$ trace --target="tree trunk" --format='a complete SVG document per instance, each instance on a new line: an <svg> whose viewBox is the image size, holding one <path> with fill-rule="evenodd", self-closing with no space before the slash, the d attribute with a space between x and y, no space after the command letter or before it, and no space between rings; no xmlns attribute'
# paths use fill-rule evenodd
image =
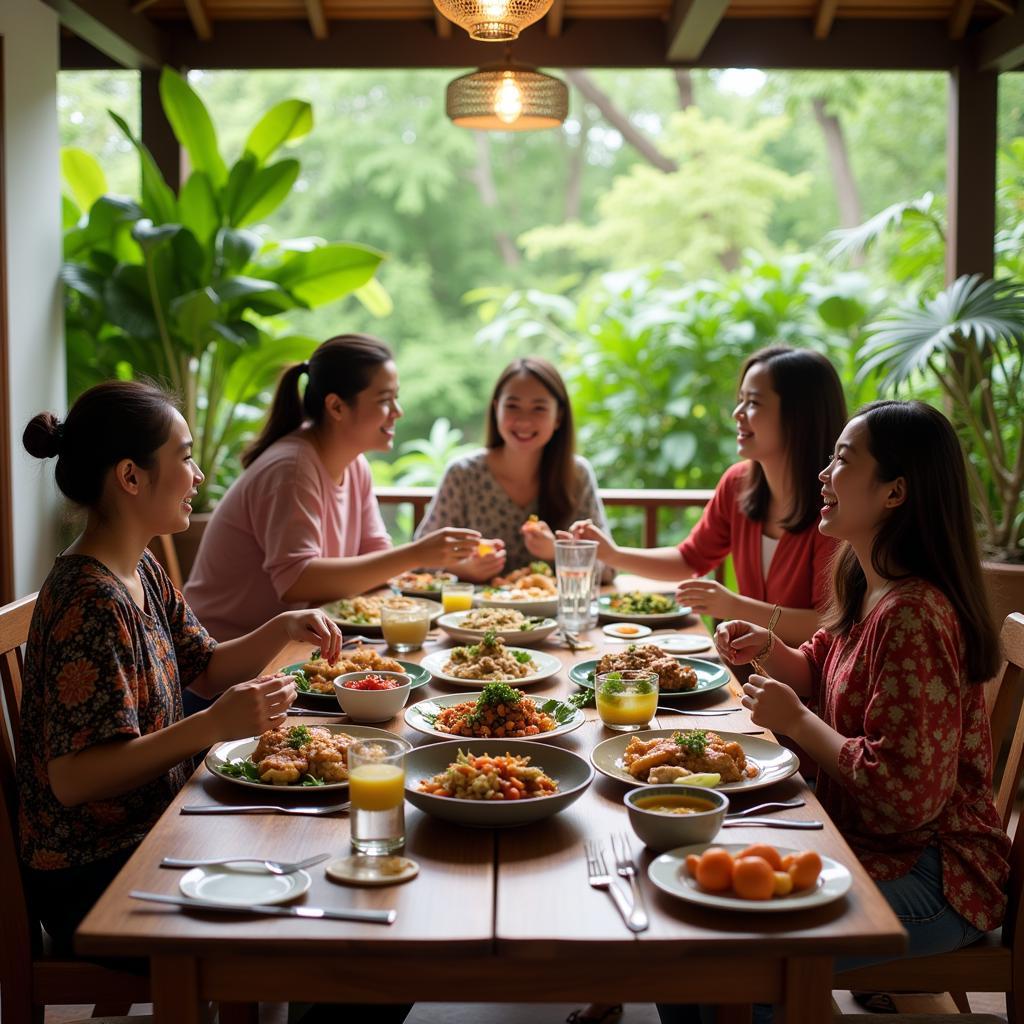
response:
<svg viewBox="0 0 1024 1024"><path fill-rule="evenodd" d="M568 161L563 222L578 220L581 215L583 178L585 167L589 129L591 125L585 104L581 104L579 114L580 130L576 146L570 150Z"/></svg>
<svg viewBox="0 0 1024 1024"><path fill-rule="evenodd" d="M587 71L580 69L566 69L564 73L566 77L586 100L594 104L605 118L622 136L624 140L636 149L645 160L658 169L666 173L671 173L678 170L678 165L659 151L654 144L635 127L624 113L617 108L611 98L598 87Z"/></svg>
<svg viewBox="0 0 1024 1024"><path fill-rule="evenodd" d="M840 227L849 228L860 225L864 219L858 186L853 172L841 123L838 117L828 112L825 99L819 97L812 100L814 114L824 137L828 159L832 174L838 203Z"/></svg>
<svg viewBox="0 0 1024 1024"><path fill-rule="evenodd" d="M674 74L676 84L679 98L679 106L681 110L685 110L695 105L695 101L693 85L692 74L689 69L680 68L676 68Z"/></svg>
<svg viewBox="0 0 1024 1024"><path fill-rule="evenodd" d="M500 214L498 196L493 174L490 147L490 137L486 131L474 131L477 151L477 164L471 175L484 206L493 214L493 237L505 265L511 267L519 265L521 256L513 240L500 226Z"/></svg>

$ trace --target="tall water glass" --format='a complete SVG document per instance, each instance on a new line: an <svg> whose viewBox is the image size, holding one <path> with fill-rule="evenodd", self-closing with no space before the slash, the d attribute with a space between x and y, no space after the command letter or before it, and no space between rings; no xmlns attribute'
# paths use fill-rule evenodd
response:
<svg viewBox="0 0 1024 1024"><path fill-rule="evenodd" d="M598 543L594 541L578 540L555 540L555 555L558 602L558 623L563 632L579 634L589 627L592 593Z"/></svg>
<svg viewBox="0 0 1024 1024"><path fill-rule="evenodd" d="M401 849L405 842L404 819L404 756L411 747L405 740L381 738L354 742L348 747L349 787L351 804L350 819L352 848L359 853L373 855L389 855Z"/></svg>

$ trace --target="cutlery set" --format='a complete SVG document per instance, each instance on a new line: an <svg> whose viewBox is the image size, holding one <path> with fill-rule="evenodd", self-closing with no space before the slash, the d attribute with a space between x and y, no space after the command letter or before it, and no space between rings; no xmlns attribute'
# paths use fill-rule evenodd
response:
<svg viewBox="0 0 1024 1024"><path fill-rule="evenodd" d="M183 805L179 811L183 814L282 814L316 816L327 816L349 812L350 801L338 804L322 806L241 805L225 805L217 804Z"/></svg>

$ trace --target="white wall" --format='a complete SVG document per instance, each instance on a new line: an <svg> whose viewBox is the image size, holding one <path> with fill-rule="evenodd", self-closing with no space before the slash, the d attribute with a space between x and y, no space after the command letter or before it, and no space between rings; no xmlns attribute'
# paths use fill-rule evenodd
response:
<svg viewBox="0 0 1024 1024"><path fill-rule="evenodd" d="M1 0L0 5L0 34L3 38L4 166L9 349L11 396L0 396L0 413L9 416L13 494L14 572L16 597L38 589L56 554L59 512L52 462L44 464L28 456L19 442L26 422L37 412L48 408L63 416L65 405L65 362L58 274L61 262L59 143L56 98L59 56L58 15L39 0Z"/></svg>

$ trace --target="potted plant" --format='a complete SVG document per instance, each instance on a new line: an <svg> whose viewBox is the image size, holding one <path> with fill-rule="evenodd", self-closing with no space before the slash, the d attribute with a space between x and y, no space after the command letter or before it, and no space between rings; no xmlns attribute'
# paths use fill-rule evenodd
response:
<svg viewBox="0 0 1024 1024"><path fill-rule="evenodd" d="M913 301L869 326L870 337L861 351L861 374L879 372L882 388L897 388L923 375L937 383L946 399L947 411L959 431L965 448L988 584L999 624L1008 612L1024 610L1024 413L1024 287L1016 281L994 281L977 275L960 277L932 298Z"/></svg>
<svg viewBox="0 0 1024 1024"><path fill-rule="evenodd" d="M277 156L279 149L304 137L313 127L309 103L290 98L272 107L251 130L239 155L229 167L221 153L214 125L202 101L182 76L165 68L160 79L161 101L175 134L188 156L191 171L177 194L168 186L149 152L115 113L110 115L139 155L140 195L132 198L108 194L99 164L82 150L65 150L62 170L74 198L64 196L66 320L70 391L73 395L100 379L145 375L166 381L180 394L195 443L195 456L207 477L199 508L208 508L231 481L236 470L235 454L262 411L266 394L284 364L307 359L319 340L288 332L282 313L332 303L354 292L375 312L387 307L387 296L373 277L384 255L364 245L315 239L273 241L266 230L254 231L289 195L301 169L298 159Z"/></svg>

